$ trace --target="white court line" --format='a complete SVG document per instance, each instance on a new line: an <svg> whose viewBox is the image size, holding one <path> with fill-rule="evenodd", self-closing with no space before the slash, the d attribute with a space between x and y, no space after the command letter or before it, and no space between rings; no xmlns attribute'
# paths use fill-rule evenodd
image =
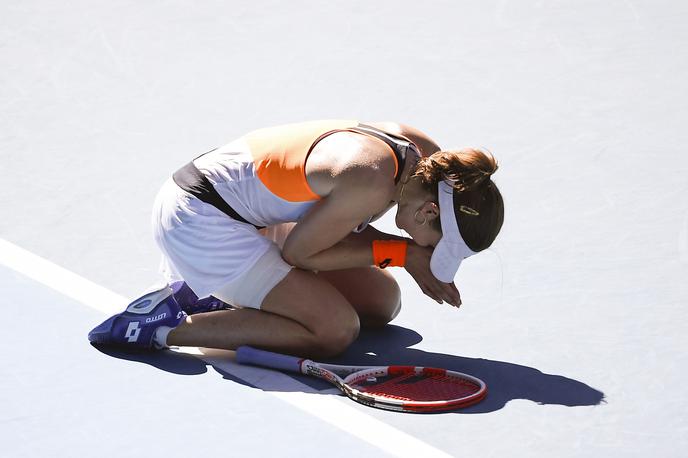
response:
<svg viewBox="0 0 688 458"><path fill-rule="evenodd" d="M314 395L299 391L293 392L265 391L267 393L348 433L394 456L404 456L449 457L452 456L410 435L364 413L350 405L348 400L343 402L339 397L323 395ZM49 287L60 293L104 314L113 314L122 310L128 304L128 299L7 241L0 239L0 264ZM199 355L206 362L227 371L236 373L239 366L230 360L228 351L226 358L220 358L221 352L189 348L183 352ZM293 386L304 391L312 391L309 387L291 379L298 384Z"/></svg>
<svg viewBox="0 0 688 458"><path fill-rule="evenodd" d="M688 264L688 212L686 212L681 230L679 232L678 249L680 262Z"/></svg>

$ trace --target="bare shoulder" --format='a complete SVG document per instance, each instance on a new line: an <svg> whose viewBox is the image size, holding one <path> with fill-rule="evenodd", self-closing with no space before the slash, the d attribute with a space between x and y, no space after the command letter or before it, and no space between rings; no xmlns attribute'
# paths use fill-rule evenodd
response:
<svg viewBox="0 0 688 458"><path fill-rule="evenodd" d="M429 156L436 152L441 150L440 146L430 137L425 133L415 127L403 124L392 122L368 122L367 124L390 133L403 136L407 138L417 145L423 156Z"/></svg>
<svg viewBox="0 0 688 458"><path fill-rule="evenodd" d="M353 191L360 188L365 189L378 195L392 195L394 191L394 175L396 166L393 155L389 154L389 146L381 140L373 137L349 132L339 132L323 139L315 146L306 163L306 175L308 183L316 194L323 196L329 195L335 187L343 187Z"/></svg>

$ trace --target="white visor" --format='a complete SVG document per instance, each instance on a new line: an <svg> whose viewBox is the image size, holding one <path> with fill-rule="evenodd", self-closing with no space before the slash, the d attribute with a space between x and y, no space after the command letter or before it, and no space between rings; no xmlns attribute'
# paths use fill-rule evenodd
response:
<svg viewBox="0 0 688 458"><path fill-rule="evenodd" d="M454 209L453 198L453 186L448 182L441 180L438 186L438 195L440 214L440 220L442 233L442 237L436 246L431 257L430 268L433 275L439 280L445 283L452 283L462 260L476 253L467 246L461 235Z"/></svg>

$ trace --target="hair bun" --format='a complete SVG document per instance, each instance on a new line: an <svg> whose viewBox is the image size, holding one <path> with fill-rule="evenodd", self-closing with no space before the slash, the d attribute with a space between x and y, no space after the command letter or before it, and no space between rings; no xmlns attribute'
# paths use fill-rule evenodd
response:
<svg viewBox="0 0 688 458"><path fill-rule="evenodd" d="M498 163L490 152L475 148L465 148L458 150L452 150L440 151L428 157L421 158L414 175L422 177L424 182L431 187L435 187L440 180L449 180L455 182L454 188L460 191L469 191L489 182L490 178L498 169Z"/></svg>
<svg viewBox="0 0 688 458"><path fill-rule="evenodd" d="M455 188L462 192L474 190L490 182L490 177L498 170L498 165L494 157L489 151L485 151L475 148L466 148L453 152L452 170L448 170L447 178L455 177L456 184Z"/></svg>

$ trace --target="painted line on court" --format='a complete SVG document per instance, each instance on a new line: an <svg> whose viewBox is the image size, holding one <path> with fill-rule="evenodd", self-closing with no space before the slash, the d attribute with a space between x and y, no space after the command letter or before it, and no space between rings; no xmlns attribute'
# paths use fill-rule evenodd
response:
<svg viewBox="0 0 688 458"><path fill-rule="evenodd" d="M362 412L352 405L353 401L343 401L340 397L308 394L314 392L311 388L289 377L292 389L298 389L292 392L276 391L264 391L267 393L394 456L419 456L450 457L450 455L412 436ZM0 264L106 315L117 313L127 305L128 299L26 250L0 238ZM209 364L243 378L241 372L245 373L266 370L257 368L248 368L236 364L231 359L229 351L189 348L184 348L183 352L197 355ZM253 384L258 388L264 387Z"/></svg>
<svg viewBox="0 0 688 458"><path fill-rule="evenodd" d="M688 264L688 210L684 216L682 227L679 232L678 242L678 246L679 258L682 263Z"/></svg>

